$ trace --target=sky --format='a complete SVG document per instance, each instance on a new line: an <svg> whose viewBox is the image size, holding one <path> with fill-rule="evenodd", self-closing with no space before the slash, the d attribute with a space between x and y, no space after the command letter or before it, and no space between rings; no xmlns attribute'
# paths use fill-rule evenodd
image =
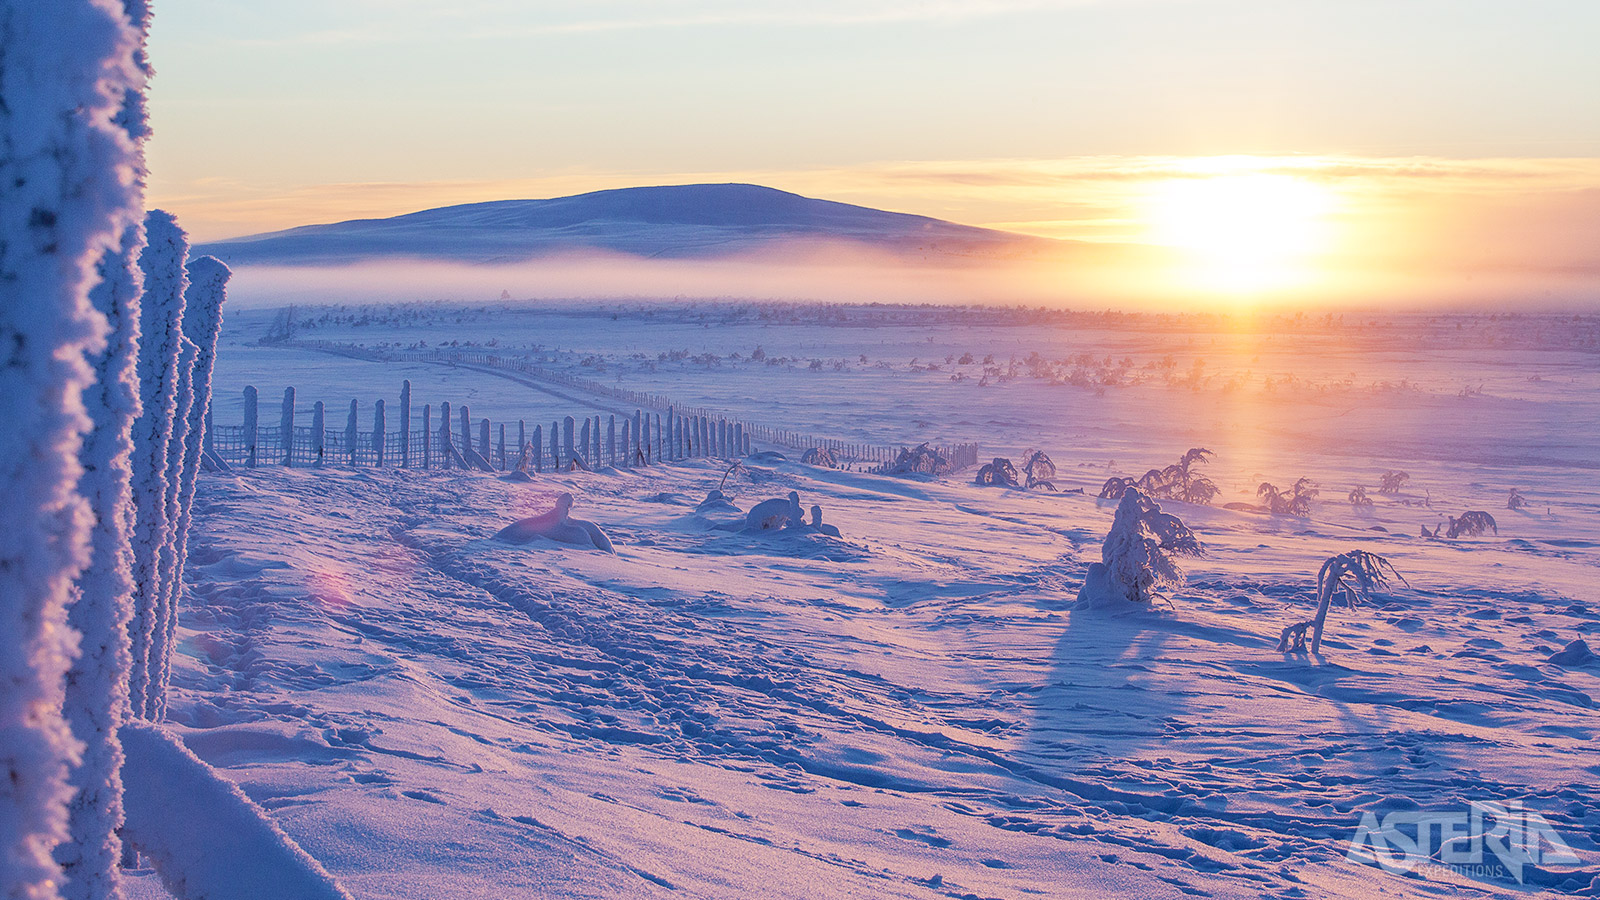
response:
<svg viewBox="0 0 1600 900"><path fill-rule="evenodd" d="M1174 246L1198 261L1179 277L1243 292L1359 271L1451 280L1491 271L1519 297L1600 297L1600 27L1600 4L1589 0L993 0L806 2L423 0L162 0L152 36L150 203L174 210L199 241L480 200L554 196L642 184L749 181L820 197L1069 240Z"/></svg>

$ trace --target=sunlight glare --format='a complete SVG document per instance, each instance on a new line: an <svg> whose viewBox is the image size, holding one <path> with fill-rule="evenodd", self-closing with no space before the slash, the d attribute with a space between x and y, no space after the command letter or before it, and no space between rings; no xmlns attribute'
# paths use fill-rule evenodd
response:
<svg viewBox="0 0 1600 900"><path fill-rule="evenodd" d="M1307 179L1285 174L1247 173L1166 180L1155 186L1149 198L1146 218L1152 242L1182 251L1190 262L1182 276L1194 288L1234 295L1250 295L1288 288L1308 281L1312 276L1310 257L1326 249L1330 239L1327 217L1334 203L1331 192Z"/></svg>

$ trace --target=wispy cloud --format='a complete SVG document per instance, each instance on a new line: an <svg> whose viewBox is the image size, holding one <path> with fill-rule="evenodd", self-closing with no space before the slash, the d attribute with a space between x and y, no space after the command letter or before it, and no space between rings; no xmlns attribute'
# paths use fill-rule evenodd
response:
<svg viewBox="0 0 1600 900"><path fill-rule="evenodd" d="M920 22L951 23L1114 4L1147 5L1159 0L934 0L926 3L909 0L860 0L854 3L829 0L799 4L784 2L710 2L698 0L527 3L483 0L445 5L427 0L398 0L387 4L357 3L353 9L364 13L346 25L240 39L242 43L262 45L383 43L416 41L504 39L617 32L729 27L851 27Z"/></svg>

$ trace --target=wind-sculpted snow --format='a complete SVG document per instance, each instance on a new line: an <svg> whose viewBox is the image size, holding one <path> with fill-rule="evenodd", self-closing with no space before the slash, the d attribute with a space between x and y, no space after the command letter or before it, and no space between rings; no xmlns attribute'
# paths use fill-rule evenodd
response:
<svg viewBox="0 0 1600 900"><path fill-rule="evenodd" d="M1288 658L1274 650L1278 629L1310 606L1315 565L1350 528L1318 521L1262 539L1276 521L1196 506L1185 517L1208 544L1171 606L1117 613L1077 607L1072 599L1113 515L1090 496L1012 492L782 464L766 475L729 477L720 502L742 509L792 490L820 505L863 555L849 560L792 553L785 537L706 529L693 510L724 474L720 467L686 463L618 477L577 471L516 484L473 473L264 469L201 483L191 564L199 606L186 614L170 716L197 754L235 780L356 896L579 896L836 897L1373 896L1435 896L1459 881L1444 873L1402 879L1343 859L1361 811L1445 807L1467 796L1519 797L1546 815L1592 867L1600 804L1585 749L1596 733L1594 670L1544 662L1600 617L1582 597L1596 561L1593 549L1485 547L1472 551L1397 534L1357 538L1393 558L1416 589L1385 596L1326 638L1320 659ZM536 514L569 492L616 537L616 553L536 553L494 541L483 508ZM1595 873L1529 872L1538 889L1576 891Z"/></svg>

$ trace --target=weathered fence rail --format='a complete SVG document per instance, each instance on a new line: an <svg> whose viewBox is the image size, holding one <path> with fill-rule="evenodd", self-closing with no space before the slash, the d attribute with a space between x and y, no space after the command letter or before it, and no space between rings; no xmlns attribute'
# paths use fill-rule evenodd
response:
<svg viewBox="0 0 1600 900"><path fill-rule="evenodd" d="M622 427L638 451L632 455L625 449L619 457L594 447L593 457L579 455L589 465L631 465L704 456L735 458L760 445L798 450L827 449L837 461L875 468L891 467L907 447L852 442L739 420L720 411L682 405L661 394L627 389L540 366L524 358L480 350L442 349L377 349L322 340L300 340L286 344L364 360L385 362L410 361L474 367L570 388L637 407L631 429L625 416ZM947 461L952 471L978 464L978 444L966 443L932 448ZM599 417L593 417L595 437L598 441ZM638 440L642 429L646 439ZM578 442L580 450L589 444ZM655 430L649 428L653 416Z"/></svg>

